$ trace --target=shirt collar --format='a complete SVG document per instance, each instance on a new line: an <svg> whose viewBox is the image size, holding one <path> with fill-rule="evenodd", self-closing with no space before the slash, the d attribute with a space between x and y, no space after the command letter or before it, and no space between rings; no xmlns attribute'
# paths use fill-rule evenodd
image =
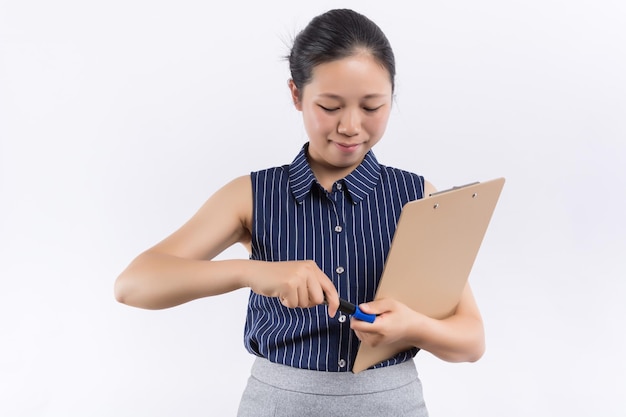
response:
<svg viewBox="0 0 626 417"><path fill-rule="evenodd" d="M343 182L344 187L344 191L348 193L354 204L361 202L368 194L372 192L380 180L381 167L372 151L368 151L363 160L351 173L339 182ZM307 159L308 143L303 146L298 154L289 167L289 176L291 192L296 200L300 203L310 192L313 186L317 181L311 169Z"/></svg>

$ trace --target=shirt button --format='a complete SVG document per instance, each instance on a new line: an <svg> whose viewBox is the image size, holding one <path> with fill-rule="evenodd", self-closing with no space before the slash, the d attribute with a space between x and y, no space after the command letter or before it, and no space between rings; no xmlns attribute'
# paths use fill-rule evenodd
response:
<svg viewBox="0 0 626 417"><path fill-rule="evenodd" d="M336 273L339 274L343 273L344 272L344 268L341 266L340 266L336 268Z"/></svg>
<svg viewBox="0 0 626 417"><path fill-rule="evenodd" d="M337 190L342 190L342 185L341 183L337 183L336 186Z"/></svg>
<svg viewBox="0 0 626 417"><path fill-rule="evenodd" d="M348 316L341 314L343 315L340 315L338 319L340 323L344 323L346 321L346 317Z"/></svg>
<svg viewBox="0 0 626 417"><path fill-rule="evenodd" d="M335 225L334 231L338 233L340 233L342 230L342 226L338 225L336 227Z"/></svg>
<svg viewBox="0 0 626 417"><path fill-rule="evenodd" d="M338 364L340 368L344 368L346 365L346 361L344 359L340 359L338 362Z"/></svg>

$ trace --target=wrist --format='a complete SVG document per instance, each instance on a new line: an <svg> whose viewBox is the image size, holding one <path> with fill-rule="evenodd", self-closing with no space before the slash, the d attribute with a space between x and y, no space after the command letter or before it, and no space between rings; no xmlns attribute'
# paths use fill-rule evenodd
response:
<svg viewBox="0 0 626 417"><path fill-rule="evenodd" d="M234 270L238 271L237 272L235 278L237 284L239 288L252 288L252 281L255 275L258 275L261 261L253 260L243 260L236 260L236 264Z"/></svg>
<svg viewBox="0 0 626 417"><path fill-rule="evenodd" d="M409 322L407 333L407 341L413 346L418 347L422 347L424 344L424 340L426 339L432 325L432 319L425 315L419 312L413 311L413 316Z"/></svg>

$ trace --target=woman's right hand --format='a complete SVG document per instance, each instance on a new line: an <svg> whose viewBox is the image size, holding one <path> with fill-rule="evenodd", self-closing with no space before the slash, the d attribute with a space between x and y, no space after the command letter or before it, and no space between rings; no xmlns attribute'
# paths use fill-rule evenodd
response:
<svg viewBox="0 0 626 417"><path fill-rule="evenodd" d="M336 288L330 279L318 266L314 261L306 260L302 261L262 262L254 262L254 272L247 284L255 293L270 297L277 297L284 306L290 308L309 308L327 302L330 317L334 317L339 307L339 298Z"/></svg>

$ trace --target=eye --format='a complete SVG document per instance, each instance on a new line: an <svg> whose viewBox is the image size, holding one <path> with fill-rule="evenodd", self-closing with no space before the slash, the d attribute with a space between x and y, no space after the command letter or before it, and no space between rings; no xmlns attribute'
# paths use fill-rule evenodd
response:
<svg viewBox="0 0 626 417"><path fill-rule="evenodd" d="M383 105L376 107L365 107L364 105L363 110L370 113L371 113L375 112L380 109Z"/></svg>
<svg viewBox="0 0 626 417"><path fill-rule="evenodd" d="M339 107L335 108L329 108L321 105L317 105L326 112L331 113L336 111L339 110Z"/></svg>

